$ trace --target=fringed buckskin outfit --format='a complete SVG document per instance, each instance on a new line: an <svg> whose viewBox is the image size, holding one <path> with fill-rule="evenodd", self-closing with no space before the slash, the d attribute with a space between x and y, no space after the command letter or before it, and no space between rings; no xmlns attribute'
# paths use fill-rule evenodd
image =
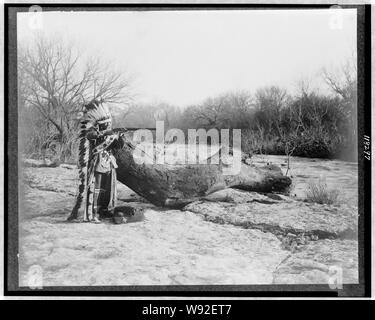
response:
<svg viewBox="0 0 375 320"><path fill-rule="evenodd" d="M79 147L79 177L80 181L76 203L68 219L80 219L87 221L99 222L99 214L108 213L113 214L117 199L116 176L116 172L117 164L111 150L117 142L118 136L111 131L111 116L107 107L101 103L95 101L85 106L83 116L80 122ZM80 210L83 204L83 214L79 214Z"/></svg>

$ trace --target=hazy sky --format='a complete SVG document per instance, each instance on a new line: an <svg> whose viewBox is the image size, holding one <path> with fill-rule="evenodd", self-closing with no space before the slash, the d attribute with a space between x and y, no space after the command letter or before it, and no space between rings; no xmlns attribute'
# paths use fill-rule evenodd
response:
<svg viewBox="0 0 375 320"><path fill-rule="evenodd" d="M356 10L334 10L283 10L207 11L79 12L50 12L42 14L42 30L47 34L56 34L74 40L83 50L92 55L99 55L112 62L122 70L127 70L137 77L134 84L139 100L152 102L164 101L182 106L201 101L205 98L228 91L245 89L254 92L257 88L268 85L278 85L291 90L295 89L296 82L303 77L315 78L323 66L337 65L356 51ZM30 14L18 14L18 32L19 40L29 39L41 29L30 28Z"/></svg>

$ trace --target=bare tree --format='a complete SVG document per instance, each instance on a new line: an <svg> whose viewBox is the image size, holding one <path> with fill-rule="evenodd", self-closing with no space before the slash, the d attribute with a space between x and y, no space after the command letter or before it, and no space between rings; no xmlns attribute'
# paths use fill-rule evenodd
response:
<svg viewBox="0 0 375 320"><path fill-rule="evenodd" d="M322 68L322 74L323 78L332 91L339 95L346 101L353 101L356 99L357 85L357 68L356 61L354 57L350 58L339 68L333 69L332 67L330 71L326 68Z"/></svg>
<svg viewBox="0 0 375 320"><path fill-rule="evenodd" d="M34 45L24 48L19 48L18 66L19 80L19 94L20 102L26 109L30 107L36 108L46 121L52 124L58 133L60 142L64 142L72 130L76 122L76 116L83 104L94 99L100 99L105 102L122 102L129 96L129 81L120 73L111 70L110 66L102 63L100 59L84 59L83 55L71 44L39 37L32 44Z"/></svg>
<svg viewBox="0 0 375 320"><path fill-rule="evenodd" d="M281 110L287 105L288 97L286 90L275 86L270 86L257 90L255 95L257 112L257 118L258 126L261 125L269 132L275 129L280 136L280 132L281 116L282 115Z"/></svg>
<svg viewBox="0 0 375 320"><path fill-rule="evenodd" d="M301 76L295 83L295 85L297 92L296 92L298 96L303 97L307 97L313 93L316 92L316 89L314 85L313 84L313 78L310 76Z"/></svg>
<svg viewBox="0 0 375 320"><path fill-rule="evenodd" d="M250 128L253 115L255 111L255 105L253 96L247 91L239 91L228 94L228 103L229 107L227 113L229 114L231 121L231 127L236 128L241 128L246 129Z"/></svg>
<svg viewBox="0 0 375 320"><path fill-rule="evenodd" d="M357 66L355 53L347 61L338 68L330 68L330 70L323 68L322 73L323 78L331 90L342 99L341 110L346 117L350 127L348 131L349 135L349 141L351 145L355 145L357 140Z"/></svg>
<svg viewBox="0 0 375 320"><path fill-rule="evenodd" d="M214 98L209 98L204 101L202 105L194 107L193 114L194 120L198 121L208 128L213 128L219 126L223 120L223 116L225 109L225 97L221 96Z"/></svg>

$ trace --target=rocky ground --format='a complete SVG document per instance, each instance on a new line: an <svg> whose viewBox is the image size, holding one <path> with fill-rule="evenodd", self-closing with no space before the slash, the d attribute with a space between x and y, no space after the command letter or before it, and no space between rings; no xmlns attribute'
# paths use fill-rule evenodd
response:
<svg viewBox="0 0 375 320"><path fill-rule="evenodd" d="M158 208L148 203L125 186L119 183L119 194L120 204L143 209L144 220L118 225L106 220L101 224L79 223L68 223L66 219L73 205L77 184L77 171L74 166L64 165L57 167L38 167L38 163L28 162L28 166L24 168L20 185L19 242L20 286L28 286L36 265L42 273L43 286L84 285L170 285L263 284L327 284L334 268L342 268L343 283L358 283L357 200L357 169L355 164L337 161L293 158L291 163L294 186L291 196L253 193L230 189L219 191L180 210ZM341 189L339 205L322 205L303 202L303 191L308 180L317 178L322 175L326 177L328 186ZM284 157L254 157L254 161L276 163L286 170Z"/></svg>

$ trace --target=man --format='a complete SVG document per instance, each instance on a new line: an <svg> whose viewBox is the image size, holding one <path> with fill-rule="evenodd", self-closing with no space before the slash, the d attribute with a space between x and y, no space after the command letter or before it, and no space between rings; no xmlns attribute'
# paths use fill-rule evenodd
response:
<svg viewBox="0 0 375 320"><path fill-rule="evenodd" d="M117 199L116 170L117 166L116 161L112 153L112 149L118 144L119 135L112 132L112 120L108 107L97 101L93 101L84 107L83 117L80 122L79 147L79 175L80 181L76 203L68 219L69 220L79 219L79 210L83 203L83 221L100 223L99 216L113 216Z"/></svg>

